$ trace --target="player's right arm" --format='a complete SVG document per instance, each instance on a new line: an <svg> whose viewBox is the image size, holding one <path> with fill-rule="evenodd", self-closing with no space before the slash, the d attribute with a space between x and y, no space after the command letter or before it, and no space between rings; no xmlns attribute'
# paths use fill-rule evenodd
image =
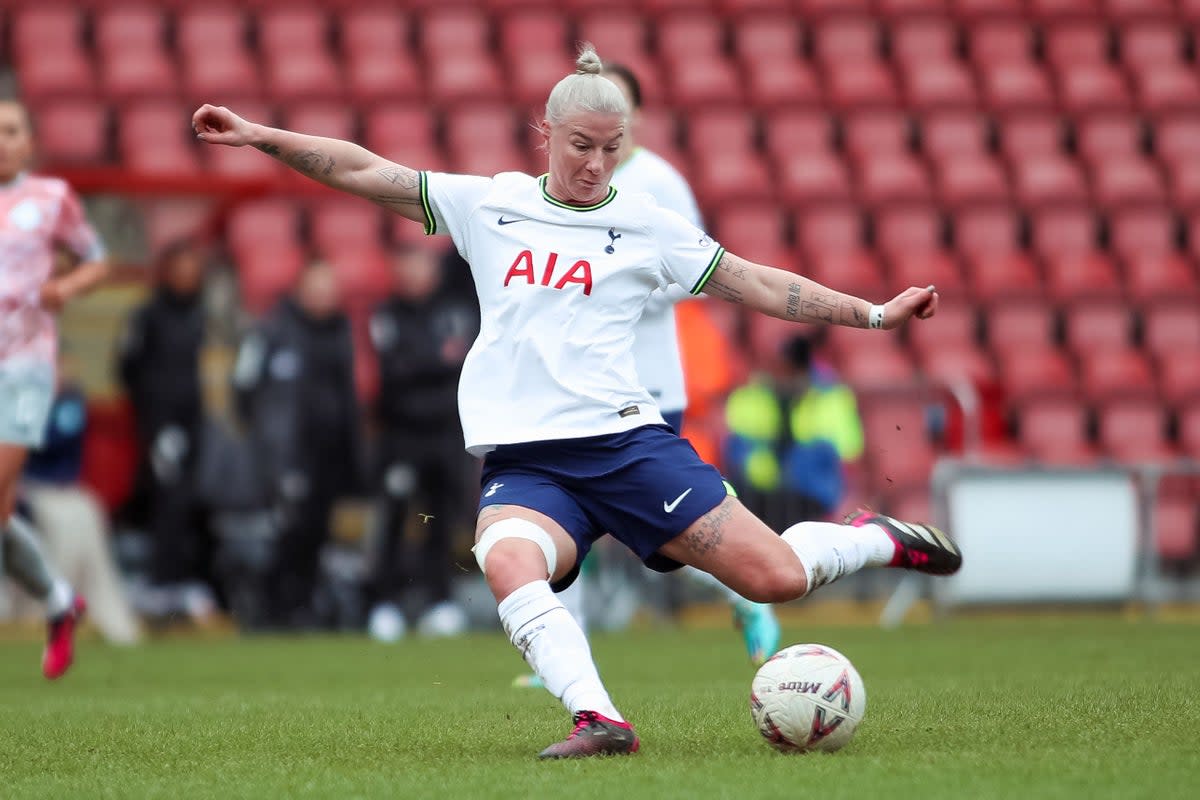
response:
<svg viewBox="0 0 1200 800"><path fill-rule="evenodd" d="M203 142L233 146L251 146L275 158L296 171L330 187L362 197L416 222L426 224L427 218L421 199L419 174L416 170L394 163L354 143L342 140L303 134L249 122L226 108L205 104L194 113L192 123L198 138Z"/></svg>

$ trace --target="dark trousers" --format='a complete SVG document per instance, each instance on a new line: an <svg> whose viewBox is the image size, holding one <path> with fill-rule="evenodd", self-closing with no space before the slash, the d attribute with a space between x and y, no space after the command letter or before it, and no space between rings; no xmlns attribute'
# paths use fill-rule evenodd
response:
<svg viewBox="0 0 1200 800"><path fill-rule="evenodd" d="M380 438L377 462L379 517L372 580L372 592L376 602L389 602L403 607L406 600L417 601L419 605L431 605L450 599L451 581L456 570L453 564L454 535L470 506L470 488L475 468L463 449L461 429L453 425L419 432L393 429L384 431ZM406 536L409 519L415 520L416 529Z"/></svg>
<svg viewBox="0 0 1200 800"><path fill-rule="evenodd" d="M151 579L159 585L209 579L212 550L206 516L195 485L198 450L201 444L199 425L168 422L145 426L142 432L142 457L138 484L143 497L146 529L152 544L150 567Z"/></svg>
<svg viewBox="0 0 1200 800"><path fill-rule="evenodd" d="M313 617L313 601L319 574L322 550L329 537L332 512L339 495L337 477L315 469L303 474L304 487L298 492L295 487L280 500L277 509L279 528L274 565L268 577L270 615L277 624L302 624Z"/></svg>

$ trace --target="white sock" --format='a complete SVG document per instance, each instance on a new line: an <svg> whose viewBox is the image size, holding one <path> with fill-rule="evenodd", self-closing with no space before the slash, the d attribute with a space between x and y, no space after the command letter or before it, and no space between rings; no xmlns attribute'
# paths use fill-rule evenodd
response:
<svg viewBox="0 0 1200 800"><path fill-rule="evenodd" d="M586 633L587 629L586 600L587 592L584 585L584 577L580 574L569 587L557 593L559 600L576 621L581 629Z"/></svg>
<svg viewBox="0 0 1200 800"><path fill-rule="evenodd" d="M573 713L590 709L617 721L625 721L613 704L598 675L583 631L550 588L546 580L532 582L515 590L498 605L498 613L503 626L511 641L521 652L527 663L542 680L546 688Z"/></svg>
<svg viewBox="0 0 1200 800"><path fill-rule="evenodd" d="M794 550L804 567L808 586L806 594L826 584L866 567L887 566L895 556L895 542L881 527L871 524L857 527L826 522L805 521L789 527L780 537Z"/></svg>
<svg viewBox="0 0 1200 800"><path fill-rule="evenodd" d="M74 591L68 582L61 578L55 578L52 584L51 590L46 600L47 610L47 616L52 619L64 614L70 610L74 601Z"/></svg>
<svg viewBox="0 0 1200 800"><path fill-rule="evenodd" d="M731 604L747 602L743 597L731 588L722 583L719 579L707 572L687 565L683 570L688 578L699 584L717 589L725 598Z"/></svg>

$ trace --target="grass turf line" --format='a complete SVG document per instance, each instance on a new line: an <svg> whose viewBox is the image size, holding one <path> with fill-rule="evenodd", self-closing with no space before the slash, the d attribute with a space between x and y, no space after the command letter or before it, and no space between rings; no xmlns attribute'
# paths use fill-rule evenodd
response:
<svg viewBox="0 0 1200 800"><path fill-rule="evenodd" d="M178 798L368 797L539 798L580 794L629 798L955 798L1191 798L1200 780L1200 629L1193 625L1032 618L1025 620L966 620L887 631L864 627L785 629L784 642L817 641L835 646L856 662L868 689L868 716L851 745L836 755L783 756L767 748L748 719L747 692L752 671L733 631L659 631L595 636L594 651L614 698L642 735L644 751L629 758L541 764L534 755L570 730L565 712L544 692L508 688L524 664L498 634L445 641L408 640L392 647L341 637L212 641L171 640L128 651L85 642L73 673L52 684L38 675L38 649L30 644L4 644L0 671L0 797Z"/></svg>

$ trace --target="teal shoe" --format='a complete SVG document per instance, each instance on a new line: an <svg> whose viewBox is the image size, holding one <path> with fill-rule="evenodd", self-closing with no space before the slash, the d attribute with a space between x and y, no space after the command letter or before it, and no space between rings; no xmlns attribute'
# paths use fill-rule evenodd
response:
<svg viewBox="0 0 1200 800"><path fill-rule="evenodd" d="M742 633L747 652L752 662L757 668L777 652L780 638L780 627L771 605L741 600L733 604L734 624Z"/></svg>

